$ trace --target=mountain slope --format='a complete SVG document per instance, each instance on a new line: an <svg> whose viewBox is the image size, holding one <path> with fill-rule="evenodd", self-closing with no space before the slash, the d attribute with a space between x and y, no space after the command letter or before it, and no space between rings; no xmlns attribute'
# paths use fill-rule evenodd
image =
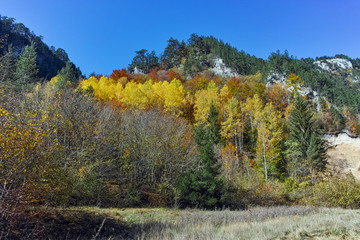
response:
<svg viewBox="0 0 360 240"><path fill-rule="evenodd" d="M149 73L151 69L159 70L160 69L167 70L172 69L183 72L187 75L187 79L194 75L206 72L210 72L225 77L244 76L261 72L263 77L263 82L269 84L280 81L284 81L291 74L295 74L301 78L308 89L308 93L326 98L329 102L334 104L339 107L349 107L356 113L360 112L360 58L354 59L344 55L336 55L332 57L325 56L316 58L306 58L298 59L287 52L282 53L279 51L271 53L267 59L261 59L239 50L226 43L211 36L199 36L193 33L186 43L172 38L168 39L168 44L163 53L158 58L154 51L150 53L145 49L136 52L136 55L129 66L129 70L133 72L135 70L144 73Z"/></svg>
<svg viewBox="0 0 360 240"><path fill-rule="evenodd" d="M42 37L37 35L29 29L22 23L17 23L14 18L9 18L5 16L0 16L0 39L3 39L4 43L4 47L0 49L0 56L3 55L7 48L11 44L14 50L15 56L19 55L24 47L33 43L35 44L37 56L37 63L39 70L38 77L46 79L50 79L56 75L66 64L69 58L66 51L60 48L56 49L53 46L49 47L42 41ZM76 75L79 76L81 75L81 71L72 63L74 69L76 69Z"/></svg>

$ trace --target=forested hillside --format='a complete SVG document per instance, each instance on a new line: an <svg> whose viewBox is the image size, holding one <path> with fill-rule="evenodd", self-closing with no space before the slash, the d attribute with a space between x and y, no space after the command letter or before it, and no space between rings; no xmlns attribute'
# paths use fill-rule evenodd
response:
<svg viewBox="0 0 360 240"><path fill-rule="evenodd" d="M15 19L0 15L0 32L1 42L0 55L4 55L10 48L14 58L17 58L22 52L26 45L27 46L32 45L35 49L37 55L36 60L38 70L37 77L48 80L55 76L66 64L70 60L65 50L58 48L57 49L53 46L50 47L42 41L42 36L38 36L24 25L23 23L17 23ZM81 72L73 63L71 63L73 68L76 69L76 76L80 78Z"/></svg>
<svg viewBox="0 0 360 240"><path fill-rule="evenodd" d="M78 206L123 207L157 206L210 209L220 208L243 209L253 206L288 205L297 204L360 208L360 183L350 174L345 177L339 176L328 162L323 132L333 133L345 130L354 137L360 134L359 112L360 108L359 77L360 60L344 56L298 59L286 53L271 53L268 59L257 58L212 37L191 35L187 42L170 39L162 55L142 49L138 51L128 69L114 70L111 75L95 75L80 79L80 72L69 60L64 50L50 49L27 28L12 19L1 17L0 84L0 208L3 212L0 225L0 234L16 234L17 219L32 219L27 210L34 206ZM51 81L39 81L40 76L46 79L52 75Z"/></svg>
<svg viewBox="0 0 360 240"><path fill-rule="evenodd" d="M149 73L151 69L160 70L168 70L172 69L183 73L187 81L192 76L203 73L216 74L231 77L253 75L259 72L262 74L262 83L268 84L280 81L284 82L287 77L291 74L295 74L301 78L304 83L304 87L309 87L308 91L324 97L330 102L340 107L349 106L354 112L359 112L360 96L359 90L360 86L359 80L360 72L360 58L352 59L347 56L339 54L332 57L327 56L319 57L315 59L309 58L298 59L287 52L282 53L279 51L271 53L268 59L261 59L241 51L224 42L213 37L199 36L193 33L186 42L171 38L168 40L168 44L163 53L158 58L154 50L150 53L144 49L137 51L135 56L132 62L129 66L129 70L133 72L136 67L136 72Z"/></svg>

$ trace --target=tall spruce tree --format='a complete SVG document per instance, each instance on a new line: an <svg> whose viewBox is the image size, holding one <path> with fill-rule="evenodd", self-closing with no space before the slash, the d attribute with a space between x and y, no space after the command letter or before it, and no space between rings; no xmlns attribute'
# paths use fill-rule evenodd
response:
<svg viewBox="0 0 360 240"><path fill-rule="evenodd" d="M7 52L2 56L0 58L0 83L7 82L12 82L14 77L15 67L15 59L14 52L11 44L10 46L9 44Z"/></svg>
<svg viewBox="0 0 360 240"><path fill-rule="evenodd" d="M176 39L171 38L168 40L168 44L164 51L164 52L161 57L161 61L165 70L167 70L174 67L174 66L179 65L181 60L181 56L178 53L179 48L180 50L180 44L178 40Z"/></svg>
<svg viewBox="0 0 360 240"><path fill-rule="evenodd" d="M287 149L285 153L287 158L287 164L289 175L293 177L297 177L303 179L310 177L311 173L321 172L325 170L327 163L324 144L320 131L313 117L313 114L307 102L301 97L299 95L296 99L294 108L289 119L289 124L290 132L289 137L286 142Z"/></svg>
<svg viewBox="0 0 360 240"><path fill-rule="evenodd" d="M34 44L29 45L24 47L21 53L17 62L16 63L15 79L17 87L18 90L22 90L27 88L29 84L36 82L37 78L38 69L36 63L36 57L37 57L35 48Z"/></svg>
<svg viewBox="0 0 360 240"><path fill-rule="evenodd" d="M209 126L205 126L201 124L195 128L195 141L199 148L199 159L201 162L201 168L197 170L192 170L180 179L178 186L180 193L180 200L182 207L194 207L210 209L221 207L224 201L223 182L217 177L218 173L218 168L216 165L216 160L214 150L214 145L219 142L220 136L217 121L218 113L213 103L210 108L210 113L208 119Z"/></svg>

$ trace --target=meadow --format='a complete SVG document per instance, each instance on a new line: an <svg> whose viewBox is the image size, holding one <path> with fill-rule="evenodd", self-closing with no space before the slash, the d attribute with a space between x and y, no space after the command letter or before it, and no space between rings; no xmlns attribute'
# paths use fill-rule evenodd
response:
<svg viewBox="0 0 360 240"><path fill-rule="evenodd" d="M241 211L219 210L211 211L191 209L182 210L165 208L107 208L87 207L32 209L38 213L38 221L31 231L26 232L27 236L33 238L40 237L45 233L48 239L148 239L152 240L159 239L187 239L279 239L360 239L360 210L348 210L336 208L321 208L302 206L276 206L274 207L256 207ZM26 235L18 236L22 239Z"/></svg>

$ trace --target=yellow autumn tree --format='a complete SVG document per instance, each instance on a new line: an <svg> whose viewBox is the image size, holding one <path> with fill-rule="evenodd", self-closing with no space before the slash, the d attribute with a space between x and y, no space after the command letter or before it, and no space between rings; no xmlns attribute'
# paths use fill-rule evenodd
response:
<svg viewBox="0 0 360 240"><path fill-rule="evenodd" d="M262 117L257 127L257 145L256 149L257 157L259 160L260 165L262 165L265 177L265 180L267 180L269 175L274 171L276 164L280 158L280 151L279 144L282 139L281 117L280 113L277 111L275 109L271 103L267 103L261 113Z"/></svg>
<svg viewBox="0 0 360 240"><path fill-rule="evenodd" d="M220 100L221 104L226 104L229 100L230 99L233 97L229 88L228 85L224 85L222 89L220 91Z"/></svg>
<svg viewBox="0 0 360 240"><path fill-rule="evenodd" d="M82 81L79 86L82 91L83 89L83 91L91 89L94 93L95 97L96 96L99 89L99 82L97 78L93 76L91 76L91 77L87 79Z"/></svg>
<svg viewBox="0 0 360 240"><path fill-rule="evenodd" d="M112 100L115 96L115 82L108 78L104 76L99 79L98 84L99 87L97 91L96 92L96 96L97 96L99 100Z"/></svg>
<svg viewBox="0 0 360 240"><path fill-rule="evenodd" d="M117 82L114 87L115 99L120 103L121 103L124 96L124 91L123 93L124 87L123 89L123 84L119 82Z"/></svg>
<svg viewBox="0 0 360 240"><path fill-rule="evenodd" d="M216 109L220 109L219 89L213 81L211 81L206 89L197 91L195 94L195 102L194 107L195 111L194 115L196 123L197 122L206 124L207 122L206 120L209 114L210 110L210 105L213 103L216 108Z"/></svg>
<svg viewBox="0 0 360 240"><path fill-rule="evenodd" d="M176 80L178 79L174 79L168 84L167 82L163 82L163 88L165 93L164 98L165 99L164 104L165 111L173 114L177 116L183 114L183 109L186 103L185 94L185 90L181 82L182 81Z"/></svg>
<svg viewBox="0 0 360 240"><path fill-rule="evenodd" d="M153 88L154 83L152 80L148 80L142 84L141 83L137 84L137 86L141 94L140 100L141 98L140 107L134 106L140 109L149 109L157 106L157 96Z"/></svg>
<svg viewBox="0 0 360 240"><path fill-rule="evenodd" d="M250 98L247 99L245 105L244 110L247 112L248 118L249 116L251 129L253 131L259 124L262 118L262 111L264 103L263 102L260 97L256 94L255 93L254 97Z"/></svg>
<svg viewBox="0 0 360 240"><path fill-rule="evenodd" d="M145 101L141 99L143 94L141 92L138 88L136 83L132 81L128 83L127 83L123 91L123 97L121 100L126 106L130 108L134 108L137 107L141 109L142 108L141 103Z"/></svg>
<svg viewBox="0 0 360 240"><path fill-rule="evenodd" d="M295 74L290 74L286 80L285 81L286 86L289 91L290 91L291 97L293 97L293 98L297 95L303 90L304 84L304 83L300 77Z"/></svg>
<svg viewBox="0 0 360 240"><path fill-rule="evenodd" d="M238 161L238 156L242 153L243 149L243 144L244 122L244 115L241 109L240 103L236 98L233 98L229 99L225 106L224 115L224 120L221 124L221 129L220 133L222 137L226 139L230 139L232 143L235 147L237 159Z"/></svg>
<svg viewBox="0 0 360 240"><path fill-rule="evenodd" d="M248 99L245 105L245 109L249 117L252 130L256 133L256 144L255 149L258 162L258 166L263 170L266 181L271 173L272 173L275 168L276 163L280 157L280 150L278 145L282 138L281 117L280 112L276 111L272 103L268 103L264 106L263 102L257 94L253 98Z"/></svg>
<svg viewBox="0 0 360 240"><path fill-rule="evenodd" d="M116 88L116 83L115 81L104 76L102 76L99 80L95 77L93 76L88 79L84 80L80 83L80 87L83 91L91 89L93 92L95 97L99 100L111 100L115 98L116 96L115 90Z"/></svg>
<svg viewBox="0 0 360 240"><path fill-rule="evenodd" d="M2 194L6 190L9 197L15 197L11 194L22 194L26 196L26 200L41 200L46 191L49 183L47 180L51 178L53 164L51 160L51 155L57 144L56 139L50 142L48 136L52 134L55 130L53 126L46 127L46 124L43 124L46 118L32 113L11 114L0 106L0 182ZM6 198L0 200L1 201L6 201Z"/></svg>

